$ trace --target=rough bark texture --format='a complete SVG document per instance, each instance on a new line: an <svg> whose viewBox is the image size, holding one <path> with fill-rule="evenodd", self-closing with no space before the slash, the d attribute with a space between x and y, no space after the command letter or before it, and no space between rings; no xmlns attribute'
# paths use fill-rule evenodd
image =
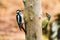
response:
<svg viewBox="0 0 60 40"><path fill-rule="evenodd" d="M25 15L27 23L26 25L26 29L27 33L26 36L26 40L42 40L42 31L41 22L42 24L41 20L41 16L42 12L41 7L41 0L25 0L25 13L26 11Z"/></svg>

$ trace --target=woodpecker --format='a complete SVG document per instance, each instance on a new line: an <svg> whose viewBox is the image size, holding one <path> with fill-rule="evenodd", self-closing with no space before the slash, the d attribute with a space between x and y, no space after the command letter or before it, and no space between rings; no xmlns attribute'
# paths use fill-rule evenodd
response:
<svg viewBox="0 0 60 40"><path fill-rule="evenodd" d="M43 34L47 34L47 26L50 20L51 16L50 14L46 13L46 17L42 19L42 28Z"/></svg>
<svg viewBox="0 0 60 40"><path fill-rule="evenodd" d="M16 18L18 25L21 31L22 30L22 28L25 33L24 23L23 19L23 15L21 11L22 10L18 10L16 11L17 15L16 13Z"/></svg>
<svg viewBox="0 0 60 40"><path fill-rule="evenodd" d="M50 31L49 36L49 40L60 40L60 13L54 16L58 18L54 19L55 20L50 23Z"/></svg>

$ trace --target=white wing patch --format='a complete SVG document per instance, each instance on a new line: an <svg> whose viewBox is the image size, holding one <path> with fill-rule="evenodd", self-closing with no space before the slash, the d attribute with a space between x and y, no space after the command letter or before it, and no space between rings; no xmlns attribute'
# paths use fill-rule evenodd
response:
<svg viewBox="0 0 60 40"><path fill-rule="evenodd" d="M19 19L20 19L18 14L18 21L19 23Z"/></svg>

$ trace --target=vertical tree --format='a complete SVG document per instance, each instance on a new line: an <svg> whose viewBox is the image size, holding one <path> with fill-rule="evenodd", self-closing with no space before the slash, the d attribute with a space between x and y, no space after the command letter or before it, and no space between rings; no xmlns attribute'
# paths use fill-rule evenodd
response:
<svg viewBox="0 0 60 40"><path fill-rule="evenodd" d="M41 0L24 0L25 6L25 15L24 13L25 17L26 21L27 21L26 28L26 33L27 31L26 36L26 40L42 40L42 26L41 28L42 21L41 23L42 17L41 18L42 13L41 4Z"/></svg>

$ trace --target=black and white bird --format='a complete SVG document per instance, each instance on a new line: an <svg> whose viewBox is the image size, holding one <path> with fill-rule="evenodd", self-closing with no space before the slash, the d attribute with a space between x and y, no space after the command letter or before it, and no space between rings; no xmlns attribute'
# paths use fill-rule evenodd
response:
<svg viewBox="0 0 60 40"><path fill-rule="evenodd" d="M21 31L22 30L22 28L25 33L25 29L23 27L23 23L24 25L23 20L23 15L21 11L22 10L18 10L16 11L17 15L16 13L16 18L18 25Z"/></svg>
<svg viewBox="0 0 60 40"><path fill-rule="evenodd" d="M50 24L50 29L49 40L60 40L60 13L56 15L57 18L52 22Z"/></svg>

